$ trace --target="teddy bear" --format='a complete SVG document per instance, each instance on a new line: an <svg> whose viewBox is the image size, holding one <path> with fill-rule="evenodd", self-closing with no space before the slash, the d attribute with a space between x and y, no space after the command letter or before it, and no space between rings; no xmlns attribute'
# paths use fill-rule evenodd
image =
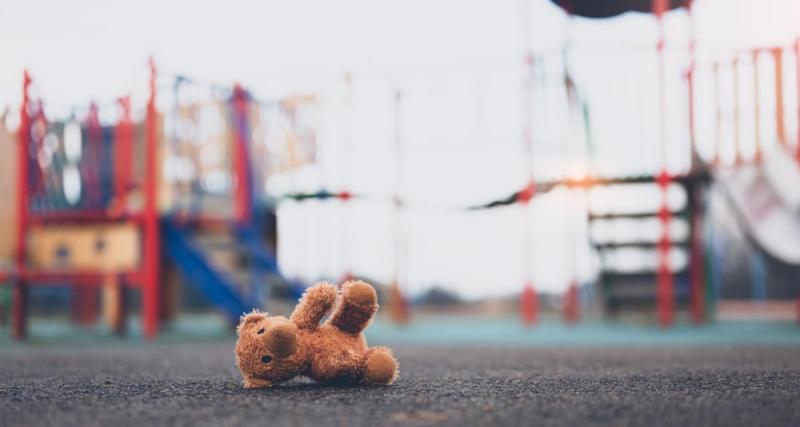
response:
<svg viewBox="0 0 800 427"><path fill-rule="evenodd" d="M341 290L329 283L320 283L306 290L290 317L272 316L255 310L249 314L243 315L237 328L238 339L235 347L236 363L244 378L243 385L247 388L265 388L287 381L298 376L306 376L320 383L333 384L370 384L389 385L398 377L398 363L390 349L385 347L368 347L362 331L369 325L378 308L376 291L372 286L362 281L348 281L341 286ZM330 312L330 316L323 324L319 322Z"/></svg>

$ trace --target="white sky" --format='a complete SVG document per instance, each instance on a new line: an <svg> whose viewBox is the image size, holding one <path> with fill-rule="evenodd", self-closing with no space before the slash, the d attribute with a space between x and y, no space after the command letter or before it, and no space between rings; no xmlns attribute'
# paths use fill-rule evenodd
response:
<svg viewBox="0 0 800 427"><path fill-rule="evenodd" d="M188 1L43 0L4 1L0 9L0 105L19 105L22 70L27 67L36 79L39 91L54 115L66 115L72 107L94 99L106 103L131 90L140 106L145 97L146 57L153 54L162 70L222 84L239 80L262 98L312 91L322 94L321 143L324 168L304 171L294 182L313 190L319 185L385 196L392 191L393 145L393 90L403 89L404 195L427 204L459 206L490 200L519 188L525 179L521 134L522 33L519 1L407 0ZM655 89L651 54L656 32L652 17L636 14L605 21L576 20L570 27L562 13L546 0L531 0L531 41L536 52L558 53L571 30L573 74L590 105L599 164L605 172L640 173L657 169ZM456 212L433 208L410 210L405 218L408 254L405 285L414 290L436 282L473 296L516 292L523 281L522 212L516 207L481 213ZM287 272L309 278L340 275L344 267L342 232L350 229L350 262L354 271L388 281L392 274L391 210L384 204L359 203L346 215L334 205L287 206L281 210L282 263ZM696 0L698 49L712 56L729 48L789 42L800 33L800 0ZM562 192L539 199L533 212L537 245L533 255L536 284L546 290L562 290L574 275L587 280L594 272L585 237L582 195ZM538 83L535 159L538 173L580 172L586 165L560 162L563 147L552 142L570 138L558 84L552 79ZM670 56L668 131L670 164L678 170L685 162L686 140L679 72L686 58L678 54ZM686 46L686 14L677 11L666 18L671 47ZM353 72L353 108L344 108L343 74ZM560 69L558 54L549 59L548 66ZM580 150L579 142L566 150Z"/></svg>

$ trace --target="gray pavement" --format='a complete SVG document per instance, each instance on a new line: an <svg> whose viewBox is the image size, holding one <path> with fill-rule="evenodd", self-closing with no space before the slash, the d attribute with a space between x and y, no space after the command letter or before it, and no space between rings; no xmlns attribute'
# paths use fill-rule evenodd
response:
<svg viewBox="0 0 800 427"><path fill-rule="evenodd" d="M321 386L300 379L272 390L245 390L240 387L238 373L233 362L233 342L206 344L101 345L93 347L61 346L20 346L0 350L0 426L74 425L249 425L268 426L291 425L614 425L800 426L800 347L692 347L655 349L586 347L536 349L522 348L403 346L395 348L401 364L401 378L394 386L341 388Z"/></svg>

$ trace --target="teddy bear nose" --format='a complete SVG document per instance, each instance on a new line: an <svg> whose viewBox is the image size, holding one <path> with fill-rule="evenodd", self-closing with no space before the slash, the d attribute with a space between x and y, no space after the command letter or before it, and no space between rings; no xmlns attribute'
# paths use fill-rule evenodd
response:
<svg viewBox="0 0 800 427"><path fill-rule="evenodd" d="M263 363L267 364L271 362L272 358L271 356L267 355L263 355L261 358L262 363Z"/></svg>

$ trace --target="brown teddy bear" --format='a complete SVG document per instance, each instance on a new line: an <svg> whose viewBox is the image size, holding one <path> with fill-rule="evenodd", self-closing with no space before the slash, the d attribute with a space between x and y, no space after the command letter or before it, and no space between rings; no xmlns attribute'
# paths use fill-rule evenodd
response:
<svg viewBox="0 0 800 427"><path fill-rule="evenodd" d="M333 384L390 384L398 377L398 364L390 349L385 347L368 347L362 332L369 324L378 309L376 292L371 285L360 281L350 281L343 284L340 292L333 284L321 283L308 289L300 300L290 319L280 316L269 316L256 310L243 316L237 329L236 362L244 378L244 387L249 388L269 387L300 375L309 377L317 382ZM333 308L329 319L320 326L320 321Z"/></svg>

